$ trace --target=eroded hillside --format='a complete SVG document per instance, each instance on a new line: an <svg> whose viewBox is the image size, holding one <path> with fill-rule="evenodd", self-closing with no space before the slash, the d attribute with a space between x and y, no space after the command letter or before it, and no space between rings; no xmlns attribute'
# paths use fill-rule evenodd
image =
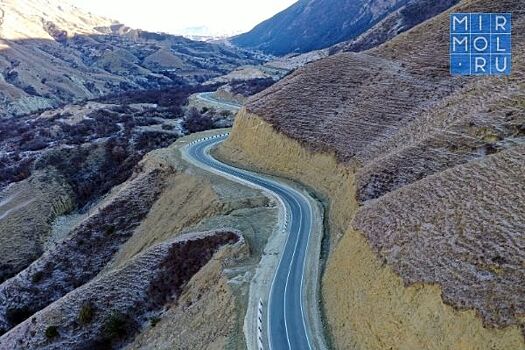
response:
<svg viewBox="0 0 525 350"><path fill-rule="evenodd" d="M0 348L19 349L52 349L65 346L69 349L102 348L124 348L144 349L153 344L162 348L208 348L212 344L224 348L242 349L245 345L242 326L247 304L249 284L268 238L273 232L277 218L276 204L258 191L235 184L218 176L212 176L181 159L180 148L199 135L180 139L168 147L148 153L132 170L132 175L122 183L114 186L85 210L74 211L75 195L65 178L52 168L43 168L28 179L3 190L0 223L4 229L0 238L6 277L14 276L0 283ZM211 320L206 315L214 310L220 310L220 316ZM56 198L57 204L44 201L49 197ZM34 226L28 226L28 218L33 218ZM13 205L27 200L25 206Z"/></svg>
<svg viewBox="0 0 525 350"><path fill-rule="evenodd" d="M327 320L336 348L410 348L525 349L523 315L525 310L524 273L523 198L525 194L524 180L525 70L524 3L517 1L462 1L451 12L513 12L514 69L511 77L473 78L451 77L448 68L449 22L448 11L374 49L360 53L338 54L307 65L253 98L238 118L231 139L221 152L223 157L247 165L303 181L329 198L331 213L331 247L323 284L323 297Z"/></svg>
<svg viewBox="0 0 525 350"><path fill-rule="evenodd" d="M123 267L87 284L67 295L31 319L26 321L0 339L0 346L9 347L15 345L25 349L36 349L64 347L71 348L113 348L123 344L140 331L144 324L158 322L164 308L178 298L184 287L195 274L226 245L238 245L230 247L230 252L222 251L223 259L229 254L233 255L235 249L239 250L245 242L239 232L216 231L196 234L188 234L156 246L134 258Z"/></svg>
<svg viewBox="0 0 525 350"><path fill-rule="evenodd" d="M105 18L98 17L67 4L52 0L3 0L1 4L0 43L0 116L18 115L56 107L62 104L125 91L155 89L199 83L227 73L241 65L259 63L259 59L250 52L220 45L192 41L182 37L133 29Z"/></svg>

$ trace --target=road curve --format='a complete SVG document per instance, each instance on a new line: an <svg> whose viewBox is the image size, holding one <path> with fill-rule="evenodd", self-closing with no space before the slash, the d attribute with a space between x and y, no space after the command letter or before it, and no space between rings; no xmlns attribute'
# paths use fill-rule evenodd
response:
<svg viewBox="0 0 525 350"><path fill-rule="evenodd" d="M305 300L305 275L307 254L313 223L314 212L308 199L301 193L286 184L262 175L229 166L213 158L209 153L209 149L226 139L227 134L195 141L185 147L185 157L200 167L218 174L243 183L247 183L270 192L281 201L286 210L287 223L285 227L287 239L276 270L270 290L269 298L265 303L266 328L262 330L266 336L265 347L274 350L294 349L301 350L315 349L315 345L311 341L311 330L306 313Z"/></svg>
<svg viewBox="0 0 525 350"><path fill-rule="evenodd" d="M230 101L226 101L220 100L214 97L215 92L203 92L201 93L197 93L196 96L200 100L213 106L217 106L222 107L229 109L239 110L242 106L241 104Z"/></svg>

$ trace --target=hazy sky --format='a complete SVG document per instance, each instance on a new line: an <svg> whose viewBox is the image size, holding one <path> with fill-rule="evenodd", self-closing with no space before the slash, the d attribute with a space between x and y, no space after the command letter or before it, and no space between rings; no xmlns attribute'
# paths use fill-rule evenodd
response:
<svg viewBox="0 0 525 350"><path fill-rule="evenodd" d="M297 0L167 0L69 0L74 4L91 12L118 20L132 27L153 31L161 31L178 34L188 34L188 29L202 27L211 34L230 34L248 31L260 22L270 17L293 4Z"/></svg>

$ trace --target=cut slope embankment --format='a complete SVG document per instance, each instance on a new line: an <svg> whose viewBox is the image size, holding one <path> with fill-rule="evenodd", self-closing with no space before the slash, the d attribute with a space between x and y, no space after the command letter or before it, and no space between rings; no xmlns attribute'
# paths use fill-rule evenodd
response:
<svg viewBox="0 0 525 350"><path fill-rule="evenodd" d="M467 1L372 50L363 53L338 54L305 66L250 100L238 117L230 139L219 152L224 159L297 180L319 191L327 200L330 213L330 251L323 282L323 301L329 330L336 348L389 349L394 348L524 349L525 294L520 288L525 282L523 266L525 257L524 217L525 121L524 103L525 99L525 4L514 1ZM449 12L514 12L513 73L510 77L467 78L450 76L448 66Z"/></svg>
<svg viewBox="0 0 525 350"><path fill-rule="evenodd" d="M415 281L407 282L400 277L398 269L384 258L371 243L368 231L359 226L354 218L369 218L368 207L360 209L356 199L355 175L352 169L338 164L333 156L310 151L296 141L277 132L261 118L243 111L237 117L235 128L229 140L217 153L222 159L244 166L296 180L316 189L328 200L330 218L331 250L323 281L322 298L327 323L335 348L344 349L355 347L361 349L417 348L432 349L454 348L463 349L520 349L525 347L517 320L507 327L485 327L482 320L471 307L464 307L464 312L449 304L457 304L454 298L443 301L440 286L435 282ZM412 261L409 255L399 255L399 263L408 263ZM411 203L401 203L397 205L409 213ZM411 217L413 221L426 221L421 218ZM459 279L465 272L458 270ZM424 256L426 252L415 250ZM474 301L467 295L467 300ZM263 147L266 151L260 152Z"/></svg>

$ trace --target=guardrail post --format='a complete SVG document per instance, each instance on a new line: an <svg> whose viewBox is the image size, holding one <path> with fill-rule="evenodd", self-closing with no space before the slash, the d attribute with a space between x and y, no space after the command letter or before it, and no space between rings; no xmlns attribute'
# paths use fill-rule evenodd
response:
<svg viewBox="0 0 525 350"><path fill-rule="evenodd" d="M259 301L257 317L257 336L258 350L264 350L263 341L263 331L262 327L263 311L263 303L261 298Z"/></svg>

